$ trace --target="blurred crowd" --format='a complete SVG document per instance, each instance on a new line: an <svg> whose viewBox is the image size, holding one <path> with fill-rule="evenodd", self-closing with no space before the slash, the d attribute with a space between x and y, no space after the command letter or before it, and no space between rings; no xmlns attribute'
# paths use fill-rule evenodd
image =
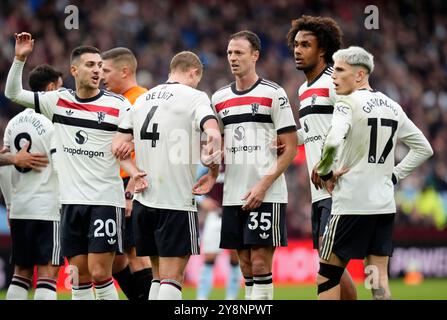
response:
<svg viewBox="0 0 447 320"><path fill-rule="evenodd" d="M66 87L74 87L73 80L69 74L69 56L72 49L81 44L93 45L103 51L120 45L134 50L139 63L138 80L140 85L150 87L166 80L170 59L176 52L187 49L198 53L205 66L204 77L199 88L210 94L233 80L226 61L227 36L243 29L252 30L260 36L263 46L258 67L258 74L283 86L288 94L295 113L298 109L297 88L305 81L303 73L296 70L292 54L286 43L286 35L292 21L303 14L330 16L338 22L344 33L344 46L361 45L374 54L376 67L371 79L372 86L388 95L400 103L409 116L426 135L431 143L435 153L433 158L399 185L396 196L399 206L397 225L411 225L433 227L441 230L446 228L447 210L447 1L374 1L379 13L379 29L368 30L365 26L365 8L372 1L286 0L261 1L257 0L134 1L126 0L82 1L7 0L0 3L0 138L8 120L22 109L4 97L4 86L14 51L14 32L28 31L36 38L34 51L28 60L24 75L35 65L46 62L63 72ZM299 155L287 173L289 192L288 221L289 237L309 236L311 207L308 175L303 155ZM69 5L75 5L79 10L79 29L66 29L65 24L68 14L63 11ZM405 155L407 147L399 146L397 150L397 162Z"/></svg>

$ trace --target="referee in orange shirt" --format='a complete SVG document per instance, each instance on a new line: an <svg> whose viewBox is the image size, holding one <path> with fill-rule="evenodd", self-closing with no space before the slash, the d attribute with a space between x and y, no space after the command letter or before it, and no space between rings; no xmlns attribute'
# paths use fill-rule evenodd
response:
<svg viewBox="0 0 447 320"><path fill-rule="evenodd" d="M120 174L125 189L126 205L126 218L124 238L123 240L125 255L116 255L113 267L113 276L118 282L121 288L129 300L146 300L148 299L152 278L152 272L151 263L149 257L137 257L131 215L134 184L127 173L121 167ZM136 81L136 75L137 61L135 56L130 49L121 47L117 47L102 53L103 65L103 79L106 89L112 93L122 95L127 98L132 105L140 95L147 91L147 89L139 86ZM132 159L135 159L135 154L132 152Z"/></svg>

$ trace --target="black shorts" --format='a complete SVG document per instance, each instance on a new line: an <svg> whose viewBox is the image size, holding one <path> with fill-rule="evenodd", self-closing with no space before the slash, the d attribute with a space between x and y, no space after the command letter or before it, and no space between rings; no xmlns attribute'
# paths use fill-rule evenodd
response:
<svg viewBox="0 0 447 320"><path fill-rule="evenodd" d="M319 250L319 238L323 236L325 228L326 228L329 218L331 214L332 198L326 198L328 199L323 199L311 204L312 206L311 220L312 228L312 232L313 248Z"/></svg>
<svg viewBox="0 0 447 320"><path fill-rule="evenodd" d="M123 246L125 250L128 250L135 246L135 241L133 228L132 217L126 217L125 220L125 227L123 239Z"/></svg>
<svg viewBox="0 0 447 320"><path fill-rule="evenodd" d="M32 220L30 219L10 219L10 225L12 245L12 249L11 262L16 265L22 267L32 267L36 265L46 265L50 263L56 266L63 265L63 258L61 254L60 231L60 225L59 221Z"/></svg>
<svg viewBox="0 0 447 320"><path fill-rule="evenodd" d="M262 203L260 207L251 211L242 210L242 206L224 206L223 210L220 245L220 248L231 249L250 249L253 245L260 246L287 246L287 241L286 222L285 217L287 204L279 203Z"/></svg>
<svg viewBox="0 0 447 320"><path fill-rule="evenodd" d="M130 217L125 217L125 227L123 237L123 247L125 250L129 250L133 247L135 247L135 242L133 229L132 218ZM130 179L131 178L127 177L122 179L123 183L124 191L127 187L128 183Z"/></svg>
<svg viewBox="0 0 447 320"><path fill-rule="evenodd" d="M324 260L328 260L330 256L331 252L335 254L341 259L345 261L352 259L363 259L369 255L386 256L392 256L393 248L392 239L392 235L395 213L391 214L359 215L331 215L328 227L324 234L322 247L320 253L320 257Z"/></svg>
<svg viewBox="0 0 447 320"><path fill-rule="evenodd" d="M136 248L137 256L181 257L187 255L200 255L199 244L198 217L197 212L181 211L146 207L134 199L133 204L132 218L135 235Z"/></svg>
<svg viewBox="0 0 447 320"><path fill-rule="evenodd" d="M62 234L61 240L62 244L62 252L65 257L72 257L78 255L85 255L89 253L123 252L123 241L122 237L124 229L123 221L124 215L124 209L119 207L97 205L74 205L62 204L61 226Z"/></svg>

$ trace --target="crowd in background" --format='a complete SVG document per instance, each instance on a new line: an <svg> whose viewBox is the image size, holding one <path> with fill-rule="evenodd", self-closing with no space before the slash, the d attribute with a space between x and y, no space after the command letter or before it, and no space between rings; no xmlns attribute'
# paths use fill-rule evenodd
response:
<svg viewBox="0 0 447 320"><path fill-rule="evenodd" d="M446 229L447 222L447 1L375 1L379 15L379 28L370 30L365 27L365 7L372 3L364 1L297 0L247 1L220 0L170 1L139 1L117 0L92 1L40 0L18 1L0 1L0 139L8 120L23 109L4 98L4 86L14 52L14 32L29 31L37 41L26 65L25 75L35 66L44 62L52 65L64 73L64 86L74 88L73 78L69 74L69 56L72 49L82 44L92 45L104 50L121 45L134 51L138 60L138 83L149 88L165 81L171 57L181 50L191 50L198 54L205 66L204 76L199 87L210 95L219 88L233 81L226 58L226 46L229 35L243 29L252 30L261 37L262 49L257 71L259 75L283 86L297 115L298 105L297 89L305 80L303 73L296 70L292 54L286 43L286 35L292 21L303 14L330 16L338 22L344 34L344 46L361 45L374 54L376 67L370 81L374 89L381 91L400 103L408 115L424 133L431 143L435 153L431 159L398 186L396 197L400 213L397 219L397 226L411 225ZM289 237L309 236L311 207L308 175L303 155L299 155L286 174L289 192L288 219ZM69 13L63 13L67 5L75 5L79 10L79 29L66 29L66 19ZM407 151L405 146L398 146L396 160L400 160Z"/></svg>

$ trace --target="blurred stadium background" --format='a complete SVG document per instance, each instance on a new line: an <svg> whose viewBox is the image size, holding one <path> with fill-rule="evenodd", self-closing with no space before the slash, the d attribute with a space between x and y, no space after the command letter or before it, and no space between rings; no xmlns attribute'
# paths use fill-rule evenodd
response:
<svg viewBox="0 0 447 320"><path fill-rule="evenodd" d="M233 80L226 62L226 45L229 34L247 28L260 35L263 47L258 65L258 74L281 85L286 89L295 113L298 109L297 89L305 80L303 74L295 69L291 53L286 44L286 36L291 20L304 14L331 16L339 23L344 33L344 46L355 45L363 46L374 54L376 67L371 80L372 86L390 96L401 104L409 116L429 139L435 152L435 156L399 185L396 192L398 211L395 227L395 252L390 264L390 276L397 279L392 281L392 290L397 287L394 297L398 299L447 299L447 73L447 1L335 1L325 0L223 1L217 0L173 1L145 1L115 0L93 1L40 0L18 1L0 1L0 139L9 119L23 109L4 97L4 86L14 51L13 32L28 31L36 38L34 51L27 61L25 76L35 65L46 62L64 72L65 87L74 87L73 79L69 75L69 54L74 47L83 44L93 45L103 51L119 45L134 50L139 63L138 80L140 85L150 87L166 80L170 59L176 52L187 49L198 53L205 66L204 77L199 87L210 95L217 89ZM313 298L315 289L310 285L318 268L316 255L310 247L310 193L304 153L301 148L297 158L287 172L289 193L288 218L288 232L291 245L278 251L275 262L274 279L292 293L283 299ZM11 273L9 258L9 234L4 206L0 203L0 289L8 286ZM366 30L364 8L372 3L379 8L379 29ZM67 15L64 10L67 5L75 5L79 10L79 29L66 30L64 24ZM202 259L197 257L191 261L187 275L188 284L195 286ZM216 284L223 284L226 272L226 254L219 258L216 274ZM363 278L361 262L357 261L350 266L360 284ZM409 297L406 285L419 282L421 277L427 279ZM405 146L398 146L396 160L400 160L406 152Z"/></svg>

